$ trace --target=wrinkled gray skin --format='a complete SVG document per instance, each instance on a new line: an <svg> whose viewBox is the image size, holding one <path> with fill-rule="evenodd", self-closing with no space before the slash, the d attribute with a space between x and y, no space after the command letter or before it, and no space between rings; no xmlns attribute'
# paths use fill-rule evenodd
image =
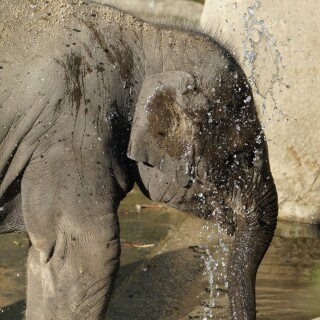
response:
<svg viewBox="0 0 320 320"><path fill-rule="evenodd" d="M277 213L277 195L269 167L266 145L251 96L250 88L240 68L226 50L207 36L173 27L156 26L102 5L58 1L32 7L28 1L4 0L0 5L1 36L0 43L0 232L26 230L30 239L26 319L31 320L102 319L110 297L112 285L118 268L120 250L117 211L119 203L131 189L135 180L149 198L218 222L235 236L228 269L231 319L255 319L255 285L256 271L273 237Z"/></svg>

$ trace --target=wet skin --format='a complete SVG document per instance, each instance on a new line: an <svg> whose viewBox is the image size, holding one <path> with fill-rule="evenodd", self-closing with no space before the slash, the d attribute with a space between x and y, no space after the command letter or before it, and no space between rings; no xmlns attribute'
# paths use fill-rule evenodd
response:
<svg viewBox="0 0 320 320"><path fill-rule="evenodd" d="M52 5L49 17L23 21L17 26L13 13L29 17L31 9L23 2L5 0L1 9L7 19L0 52L3 59L0 71L0 178L1 232L27 230L31 244L28 257L27 319L102 319L107 307L118 266L120 253L118 220L116 212L120 202L136 182L149 198L208 219L217 220L234 238L228 270L229 292L232 319L255 319L255 283L256 271L273 237L277 214L277 195L269 167L266 143L255 109L250 88L242 71L228 52L211 38L193 31L147 23L109 7L95 4L76 4Z"/></svg>

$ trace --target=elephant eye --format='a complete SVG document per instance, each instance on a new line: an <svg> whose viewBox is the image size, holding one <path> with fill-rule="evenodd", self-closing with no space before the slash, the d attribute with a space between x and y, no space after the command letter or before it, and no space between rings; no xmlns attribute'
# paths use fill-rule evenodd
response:
<svg viewBox="0 0 320 320"><path fill-rule="evenodd" d="M186 87L188 88L181 94L184 95L195 95L199 93L199 91L198 87L197 87L193 84Z"/></svg>
<svg viewBox="0 0 320 320"><path fill-rule="evenodd" d="M198 79L194 78L194 81L186 85L185 91L182 92L182 95L192 94L195 95L199 93L200 91L199 86L197 82L197 80Z"/></svg>
<svg viewBox="0 0 320 320"><path fill-rule="evenodd" d="M146 162L143 162L144 165L148 167L153 168L154 166Z"/></svg>

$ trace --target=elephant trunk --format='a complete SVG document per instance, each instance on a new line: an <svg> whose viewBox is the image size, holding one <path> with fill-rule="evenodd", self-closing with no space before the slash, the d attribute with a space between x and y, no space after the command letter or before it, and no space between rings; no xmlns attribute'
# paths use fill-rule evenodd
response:
<svg viewBox="0 0 320 320"><path fill-rule="evenodd" d="M250 198L251 204L251 208L244 213L240 212L237 216L235 236L228 265L228 282L229 288L228 292L230 303L231 315L231 319L235 320L256 319L255 290L256 276L258 268L272 240L276 226L278 209L276 188L270 176L268 183L259 182Z"/></svg>

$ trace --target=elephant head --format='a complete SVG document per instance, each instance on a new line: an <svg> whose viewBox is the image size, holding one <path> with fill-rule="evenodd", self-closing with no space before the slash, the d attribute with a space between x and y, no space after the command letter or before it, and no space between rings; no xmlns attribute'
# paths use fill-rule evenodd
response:
<svg viewBox="0 0 320 320"><path fill-rule="evenodd" d="M235 168L242 165L248 167L261 166L261 157L265 157L265 145L263 141L263 135L254 106L250 86L240 70L222 71L204 86L201 78L184 71L168 71L147 76L142 85L133 122L128 151L128 157L138 162L140 166L144 165L153 168L177 186L193 192L197 191L204 194L215 188L225 186L235 172Z"/></svg>

